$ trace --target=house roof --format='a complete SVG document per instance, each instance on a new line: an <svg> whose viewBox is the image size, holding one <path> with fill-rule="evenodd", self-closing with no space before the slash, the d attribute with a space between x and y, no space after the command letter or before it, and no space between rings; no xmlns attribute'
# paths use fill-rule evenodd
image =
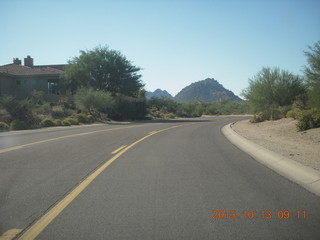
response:
<svg viewBox="0 0 320 240"><path fill-rule="evenodd" d="M56 68L45 66L38 66L30 67L17 64L8 64L6 65L0 66L0 74L2 73L17 76L23 76L42 75L58 75L63 73L63 71Z"/></svg>

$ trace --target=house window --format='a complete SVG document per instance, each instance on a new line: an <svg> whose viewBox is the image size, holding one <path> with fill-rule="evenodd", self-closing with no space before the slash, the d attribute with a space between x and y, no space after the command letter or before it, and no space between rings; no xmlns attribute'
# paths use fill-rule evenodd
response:
<svg viewBox="0 0 320 240"><path fill-rule="evenodd" d="M54 94L59 95L60 92L59 91L58 80L48 80L48 94Z"/></svg>
<svg viewBox="0 0 320 240"><path fill-rule="evenodd" d="M34 79L31 81L32 85L35 85L36 84L36 80Z"/></svg>
<svg viewBox="0 0 320 240"><path fill-rule="evenodd" d="M17 80L16 83L16 85L21 85L21 80Z"/></svg>
<svg viewBox="0 0 320 240"><path fill-rule="evenodd" d="M24 85L27 85L28 84L28 80L24 80Z"/></svg>

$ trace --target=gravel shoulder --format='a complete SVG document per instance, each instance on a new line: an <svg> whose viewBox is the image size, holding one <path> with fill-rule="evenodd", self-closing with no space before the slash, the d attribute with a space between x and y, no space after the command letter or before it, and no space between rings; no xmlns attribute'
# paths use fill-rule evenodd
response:
<svg viewBox="0 0 320 240"><path fill-rule="evenodd" d="M239 134L249 140L281 155L305 165L320 171L320 128L312 129L306 131L298 132L296 126L297 121L291 118L287 118L274 121L267 121L259 123L251 123L247 120L239 121L232 125L232 129Z"/></svg>

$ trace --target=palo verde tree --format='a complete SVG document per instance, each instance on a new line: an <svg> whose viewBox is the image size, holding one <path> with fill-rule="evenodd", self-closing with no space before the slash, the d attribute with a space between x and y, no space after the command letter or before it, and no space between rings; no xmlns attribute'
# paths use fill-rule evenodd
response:
<svg viewBox="0 0 320 240"><path fill-rule="evenodd" d="M252 107L254 112L263 112L267 115L266 118L275 119L280 107L290 106L298 95L305 93L305 89L302 78L287 71L281 70L278 68L270 69L272 68L263 68L260 72L251 79L249 79L249 87L242 92L242 94L249 102Z"/></svg>
<svg viewBox="0 0 320 240"><path fill-rule="evenodd" d="M135 66L123 55L119 51L111 50L107 47L102 47L100 46L88 51L80 51L80 56L74 58L68 62L69 64L66 68L62 77L67 88L74 92L79 88L84 87L90 87L96 90L104 90L113 93L113 94L118 93L128 96L137 97L139 93L144 86L141 81L141 76L138 72L142 69L136 66Z"/></svg>
<svg viewBox="0 0 320 240"><path fill-rule="evenodd" d="M305 55L307 56L308 66L304 67L304 72L306 76L307 85L308 89L308 94L311 106L320 109L320 41L319 41L312 46L308 46L310 51L305 51Z"/></svg>

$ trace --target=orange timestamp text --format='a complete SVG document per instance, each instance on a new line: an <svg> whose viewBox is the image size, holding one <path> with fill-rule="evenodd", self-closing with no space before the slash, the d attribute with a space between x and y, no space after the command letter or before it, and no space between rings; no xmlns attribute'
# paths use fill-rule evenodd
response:
<svg viewBox="0 0 320 240"><path fill-rule="evenodd" d="M230 210L226 211L222 210L215 210L213 211L212 212L212 219L270 219L274 218L279 219L293 219L291 218L300 219L306 219L307 217L307 212L304 210L293 211L285 210L274 211L268 210L257 211L249 210L240 211Z"/></svg>

